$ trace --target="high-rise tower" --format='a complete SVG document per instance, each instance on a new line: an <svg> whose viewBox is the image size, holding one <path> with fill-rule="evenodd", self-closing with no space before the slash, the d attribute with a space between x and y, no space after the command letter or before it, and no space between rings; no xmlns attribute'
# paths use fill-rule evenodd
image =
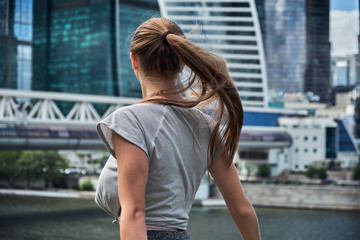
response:
<svg viewBox="0 0 360 240"><path fill-rule="evenodd" d="M31 83L31 55L32 47L31 49L32 39L32 0L2 0L0 3L0 88L30 89Z"/></svg>
<svg viewBox="0 0 360 240"><path fill-rule="evenodd" d="M329 103L331 90L330 79L330 55L331 47L329 37L329 23L330 7L329 0L306 0L306 44L307 62L304 81L304 91L306 92L310 91L319 96L321 102Z"/></svg>
<svg viewBox="0 0 360 240"><path fill-rule="evenodd" d="M37 90L118 96L141 97L140 85L132 71L129 56L129 36L143 20L155 14L153 10L158 11L157 0L137 0L131 1L109 0L39 0L34 2L34 33L33 50L34 56L32 89Z"/></svg>
<svg viewBox="0 0 360 240"><path fill-rule="evenodd" d="M245 107L267 107L267 79L263 46L260 27L254 0L205 0L200 2L196 0L159 0L159 4L162 16L170 19L177 23L186 33L196 28L198 23L205 34L191 34L186 37L191 40L208 49L213 49L223 57L227 62L229 73L233 80L241 96L242 102Z"/></svg>
<svg viewBox="0 0 360 240"><path fill-rule="evenodd" d="M283 90L287 92L313 92L320 96L320 101L328 103L330 90L330 53L329 30L329 0L255 0L258 12L262 33L265 51L269 89L276 90Z"/></svg>

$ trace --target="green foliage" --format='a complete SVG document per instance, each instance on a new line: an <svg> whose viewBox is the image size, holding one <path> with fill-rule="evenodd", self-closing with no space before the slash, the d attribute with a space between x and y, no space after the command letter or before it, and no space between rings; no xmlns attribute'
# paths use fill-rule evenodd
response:
<svg viewBox="0 0 360 240"><path fill-rule="evenodd" d="M327 173L327 169L325 168L321 168L317 169L317 175L319 179L323 180L327 179L328 175Z"/></svg>
<svg viewBox="0 0 360 240"><path fill-rule="evenodd" d="M87 179L81 183L80 186L80 190L85 191L92 191L94 190L94 186L91 180L89 179Z"/></svg>
<svg viewBox="0 0 360 240"><path fill-rule="evenodd" d="M10 187L13 187L14 182L17 177L18 177L19 173L19 160L21 155L21 151L9 150L3 150L1 151L0 152L0 179L3 180L7 181Z"/></svg>
<svg viewBox="0 0 360 240"><path fill-rule="evenodd" d="M353 170L352 179L355 180L360 180L360 159L357 164Z"/></svg>
<svg viewBox="0 0 360 240"><path fill-rule="evenodd" d="M264 163L260 164L259 163L257 170L257 176L263 178L269 178L271 174L271 170L268 164Z"/></svg>
<svg viewBox="0 0 360 240"><path fill-rule="evenodd" d="M328 177L327 170L326 168L317 168L311 165L307 168L305 175L306 174L307 177L311 179L315 178L315 177L320 179L323 180L327 178Z"/></svg>
<svg viewBox="0 0 360 240"><path fill-rule="evenodd" d="M31 181L41 179L45 180L46 186L48 188L49 183L53 181L61 176L60 169L68 168L69 164L67 160L65 159L55 151L0 151L0 178L8 181L11 188L14 180L20 178L26 180L27 184L27 187L29 187Z"/></svg>
<svg viewBox="0 0 360 240"><path fill-rule="evenodd" d="M310 166L307 167L306 173L305 173L308 178L312 179L316 176L317 172L317 168L314 168L316 167L310 165Z"/></svg>

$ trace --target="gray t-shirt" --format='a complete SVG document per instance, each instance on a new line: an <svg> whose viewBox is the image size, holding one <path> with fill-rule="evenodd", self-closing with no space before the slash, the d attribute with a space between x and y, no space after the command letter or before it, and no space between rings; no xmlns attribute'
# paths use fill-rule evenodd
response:
<svg viewBox="0 0 360 240"><path fill-rule="evenodd" d="M98 133L111 155L100 175L95 200L101 208L114 217L118 217L120 213L120 206L117 187L117 166L112 139L112 130L128 141L139 147L146 153L149 163L149 170L145 196L145 218L147 227L158 228L172 228L186 230L188 215L201 180L207 168L207 151L213 125L211 117L194 108L187 108L147 103L142 103L120 108L98 123L97 128ZM220 150L214 154L214 160L219 156Z"/></svg>

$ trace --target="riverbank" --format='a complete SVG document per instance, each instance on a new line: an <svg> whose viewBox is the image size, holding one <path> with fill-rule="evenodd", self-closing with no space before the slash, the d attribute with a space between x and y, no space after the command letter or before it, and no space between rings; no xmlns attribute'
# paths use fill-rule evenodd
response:
<svg viewBox="0 0 360 240"><path fill-rule="evenodd" d="M246 194L251 202L256 207L270 207L283 208L306 209L331 210L354 211L360 211L360 186L353 187L326 185L288 185L266 184L258 184L246 183L242 185ZM225 204L224 200L221 197L219 193L217 198L207 199L201 200L196 202L197 205L209 207L210 206L224 206Z"/></svg>
<svg viewBox="0 0 360 240"><path fill-rule="evenodd" d="M329 186L327 185L285 185L244 183L243 186L245 192L252 203L256 207L270 207L283 208L306 209L335 210L356 211L360 211L360 187ZM95 195L95 191L57 190L31 190L9 189L0 189L0 195L30 196L43 197L65 198L94 199ZM194 202L194 206L215 207L222 207L226 204L219 194L217 198L205 199L199 199Z"/></svg>

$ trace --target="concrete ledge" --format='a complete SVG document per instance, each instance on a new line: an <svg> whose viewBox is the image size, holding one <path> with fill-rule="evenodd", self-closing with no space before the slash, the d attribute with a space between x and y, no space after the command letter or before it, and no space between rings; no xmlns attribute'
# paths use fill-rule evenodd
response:
<svg viewBox="0 0 360 240"><path fill-rule="evenodd" d="M32 190L12 189L0 189L0 195L4 195L23 196L46 197L53 198L88 198L90 197L85 194L84 196L82 192L77 191L65 190L57 190L59 191L53 190L49 191L47 190L41 191L43 190ZM93 196L95 196L95 192L94 191Z"/></svg>
<svg viewBox="0 0 360 240"><path fill-rule="evenodd" d="M256 207L268 207L285 208L308 209L331 210L360 211L360 187L323 186L304 186L264 184L259 184L243 183L242 185L246 194L251 202ZM35 190L5 189L0 189L0 195L30 196L41 197L68 198L86 199L93 200L95 196L95 191L58 190L45 191ZM213 207L225 207L226 205L222 198L212 198L208 199L199 199L194 201L194 206Z"/></svg>
<svg viewBox="0 0 360 240"><path fill-rule="evenodd" d="M360 211L360 187L349 187L321 185L314 186L304 185L297 186L291 185L255 184L243 184L244 191L254 206L263 207L299 208L302 209L316 209Z"/></svg>

